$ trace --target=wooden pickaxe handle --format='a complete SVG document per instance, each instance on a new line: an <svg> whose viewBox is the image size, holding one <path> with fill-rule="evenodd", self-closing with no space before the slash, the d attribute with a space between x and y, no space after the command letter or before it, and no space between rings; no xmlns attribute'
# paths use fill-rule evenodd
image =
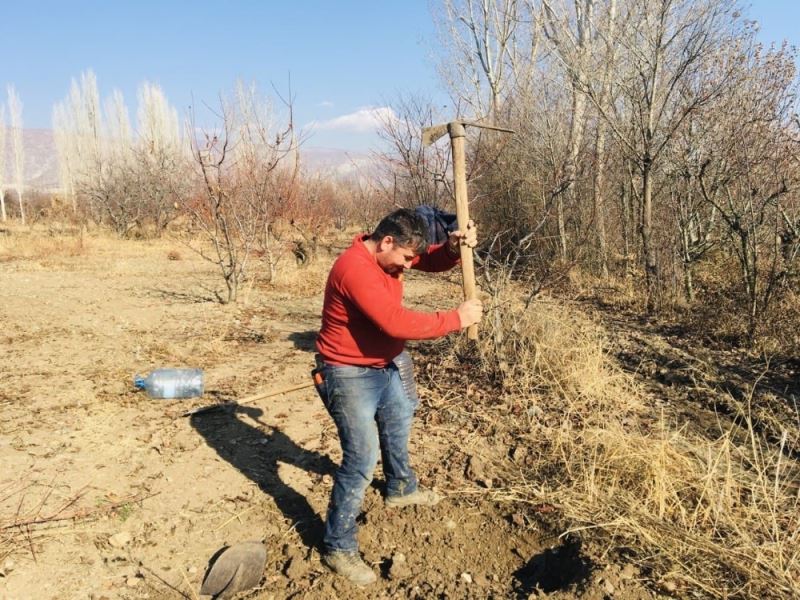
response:
<svg viewBox="0 0 800 600"><path fill-rule="evenodd" d="M448 126L448 131L451 142L453 166L454 187L458 227L462 232L466 232L468 223L470 219L469 214L466 172L465 141L465 130L463 124L459 122L450 122ZM464 300L469 300L477 298L477 290L474 270L473 249L462 243L460 247L460 253L463 283ZM477 325L471 325L468 329L467 334L469 339L474 340L478 339Z"/></svg>
<svg viewBox="0 0 800 600"><path fill-rule="evenodd" d="M236 402L240 405L250 404L261 400L295 391L312 387L315 383L312 381L307 381L302 383L289 386L279 389L275 389L248 396Z"/></svg>
<svg viewBox="0 0 800 600"><path fill-rule="evenodd" d="M184 412L181 416L186 417L223 410L226 407L246 405L275 396L284 394L303 389L309 388L315 385L314 380L288 386L283 388L266 391L246 397L238 401L226 404L214 404L202 407L197 407Z"/></svg>

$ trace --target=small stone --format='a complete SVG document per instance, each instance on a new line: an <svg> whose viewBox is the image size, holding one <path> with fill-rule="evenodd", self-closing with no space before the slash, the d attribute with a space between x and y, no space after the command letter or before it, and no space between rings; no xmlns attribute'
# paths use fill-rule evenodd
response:
<svg viewBox="0 0 800 600"><path fill-rule="evenodd" d="M126 585L129 587L135 587L139 585L139 579L136 577L128 577L126 580Z"/></svg>
<svg viewBox="0 0 800 600"><path fill-rule="evenodd" d="M192 566L188 568L188 573L191 575L197 574L198 570L196 566Z"/></svg>
<svg viewBox="0 0 800 600"><path fill-rule="evenodd" d="M613 595L615 591L615 587L610 580L606 579L603 583L604 588L607 594L612 595Z"/></svg>
<svg viewBox="0 0 800 600"><path fill-rule="evenodd" d="M407 564L405 555L401 553L394 553L391 558L391 564L389 570L389 578L392 580L398 580L406 578L410 575L410 570Z"/></svg>
<svg viewBox="0 0 800 600"><path fill-rule="evenodd" d="M516 463L520 463L527 457L528 453L528 448L521 445L517 445L513 450L511 454L512 460Z"/></svg>
<svg viewBox="0 0 800 600"><path fill-rule="evenodd" d="M297 557L290 558L290 560L285 570L286 577L293 581L296 581L304 577L308 571L308 563L304 559Z"/></svg>
<svg viewBox="0 0 800 600"><path fill-rule="evenodd" d="M531 404L526 410L526 414L531 418L540 418L543 414L543 410L537 404Z"/></svg>
<svg viewBox="0 0 800 600"><path fill-rule="evenodd" d="M458 527L457 526L456 522L451 519L448 519L445 524L445 527L449 530L454 530Z"/></svg>
<svg viewBox="0 0 800 600"><path fill-rule="evenodd" d="M131 565L120 568L117 569L117 575L125 579L136 576L138 572L138 568L132 565Z"/></svg>
<svg viewBox="0 0 800 600"><path fill-rule="evenodd" d="M466 584L472 584L473 580L472 576L469 573L465 572L463 573L462 573L460 577L462 581Z"/></svg>
<svg viewBox="0 0 800 600"><path fill-rule="evenodd" d="M625 580L630 580L635 578L636 574L636 567L632 564L628 563L621 569L620 577Z"/></svg>
<svg viewBox="0 0 800 600"><path fill-rule="evenodd" d="M674 581L669 580L662 582L662 585L663 589L669 593L673 593L677 591L677 586Z"/></svg>
<svg viewBox="0 0 800 600"><path fill-rule="evenodd" d="M467 479L488 488L492 488L492 479L487 472L487 468L483 461L477 456L474 455L469 457L465 474Z"/></svg>
<svg viewBox="0 0 800 600"><path fill-rule="evenodd" d="M4 562L0 571L0 576L6 576L10 573L14 571L16 564L11 558L7 558Z"/></svg>
<svg viewBox="0 0 800 600"><path fill-rule="evenodd" d="M117 548L123 548L133 540L131 534L125 531L122 531L118 533L113 535L108 538L108 542L112 547Z"/></svg>

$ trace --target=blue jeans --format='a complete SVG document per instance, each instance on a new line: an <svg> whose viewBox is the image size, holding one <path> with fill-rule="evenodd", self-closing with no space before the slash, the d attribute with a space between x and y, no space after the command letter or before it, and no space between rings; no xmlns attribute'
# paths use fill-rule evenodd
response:
<svg viewBox="0 0 800 600"><path fill-rule="evenodd" d="M336 424L343 453L342 462L336 473L324 533L323 544L325 552L358 550L356 521L367 489L371 482L380 451L385 478L387 496L404 496L417 490L417 478L410 465L408 451L408 439L416 404L405 391L396 366L391 362L386 368L373 368L353 366L325 366L323 370L325 381L325 406Z"/></svg>

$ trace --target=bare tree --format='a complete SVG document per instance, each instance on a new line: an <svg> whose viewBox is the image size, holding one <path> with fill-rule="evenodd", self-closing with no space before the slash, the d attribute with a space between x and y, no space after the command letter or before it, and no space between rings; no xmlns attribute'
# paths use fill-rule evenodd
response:
<svg viewBox="0 0 800 600"><path fill-rule="evenodd" d="M16 91L13 85L9 85L7 90L8 94L8 102L10 114L10 122L12 133L12 150L14 163L15 185L17 193L21 222L25 225L25 214L23 197L24 175L24 150L23 137L22 104Z"/></svg>
<svg viewBox="0 0 800 600"><path fill-rule="evenodd" d="M84 210L95 222L108 225L122 237L136 230L143 235L159 235L176 216L176 198L183 196L190 179L187 175L189 153L181 135L177 113L158 86L145 82L138 90L137 130L134 136L123 95L117 90L102 104L92 72L87 72L77 81L73 80L69 96L55 107L53 114L54 130L64 194L72 199L73 210L77 210L77 197L87 200Z"/></svg>
<svg viewBox="0 0 800 600"><path fill-rule="evenodd" d="M710 106L696 148L696 176L702 199L718 214L725 225L724 236L739 264L741 286L747 306L747 337L752 340L759 324L792 271L797 258L799 210L791 195L800 185L796 172L797 151L793 139L797 131L794 115L797 87L794 57L786 48L765 52L751 37L736 46L732 57L739 69L736 86Z"/></svg>
<svg viewBox="0 0 800 600"><path fill-rule="evenodd" d="M177 213L176 199L184 196L188 188L188 163L185 159L184 146L189 144L182 139L177 111L170 104L159 86L146 82L139 87L137 117L137 140L128 158L139 182L139 192L137 196L147 221L154 229L155 234L159 235L175 217ZM120 113L117 119L120 138L113 138L116 145L124 149L126 138L129 134L126 128L123 107L117 106L115 112ZM124 155L116 160L125 160ZM121 94L116 103L121 102ZM112 120L106 117L107 123Z"/></svg>
<svg viewBox="0 0 800 600"><path fill-rule="evenodd" d="M607 138L607 125L604 119L598 119L595 128L594 172L592 190L594 218L599 249L600 269L603 278L609 278L606 222L606 212L605 191L607 158L606 154ZM597 100L603 111L609 113L610 107L613 102L611 86L612 73L616 60L616 46L615 42L617 27L617 0L610 0L603 25L600 30L604 33L598 35L600 43L596 51L603 53L605 67L602 72L602 80L599 96Z"/></svg>
<svg viewBox="0 0 800 600"><path fill-rule="evenodd" d="M134 134L125 100L122 93L118 90L114 90L110 98L105 101L105 118L106 130L105 134L108 141L108 151L111 159L125 161L134 145ZM140 134L140 139L144 140L146 146L149 138ZM146 115L143 119L145 123L149 120Z"/></svg>
<svg viewBox="0 0 800 600"><path fill-rule="evenodd" d="M535 3L518 0L444 0L441 35L450 53L440 67L440 75L459 103L469 107L474 116L496 119L504 103L516 89L528 89L532 85L535 60L538 50L538 39L536 28L529 25L537 18Z"/></svg>
<svg viewBox="0 0 800 600"><path fill-rule="evenodd" d="M69 200L72 206L73 213L77 213L77 202L75 196L75 156L72 151L75 147L73 139L74 133L70 121L70 117L64 105L59 103L54 106L52 118L54 141L58 158L59 177L61 193Z"/></svg>
<svg viewBox="0 0 800 600"><path fill-rule="evenodd" d="M203 134L203 140L192 138L194 165L202 183L196 193L187 197L183 203L202 233L203 244L192 246L201 255L219 268L227 289L226 297L218 296L221 303L235 302L240 284L245 278L257 244L266 236L270 244L273 219L284 198L277 174L285 158L294 152L291 125L281 126L275 122L270 104L262 99L254 87L240 87L233 101L221 101L220 125L217 130ZM272 256L268 265L273 277L275 263Z"/></svg>
<svg viewBox="0 0 800 600"><path fill-rule="evenodd" d="M81 74L79 80L72 80L68 96L53 108L53 126L61 180L61 187L65 195L70 198L74 211L78 210L77 195L86 187L96 189L103 176L104 167L102 157L103 129L100 101L96 78L92 70ZM102 215L102 211L90 205L89 211Z"/></svg>
<svg viewBox="0 0 800 600"><path fill-rule="evenodd" d="M734 30L739 15L734 4L719 0L628 0L624 6L625 34L619 37L623 61L613 83L619 91L622 106L608 106L604 101L604 85L590 80L584 81L586 93L623 148L634 161L640 175L641 203L639 230L645 269L647 310L654 311L658 268L653 236L653 202L654 178L663 153L687 118L723 90L728 81L726 72L712 85L692 89L684 84L701 75L705 61L714 59L721 45Z"/></svg>
<svg viewBox="0 0 800 600"><path fill-rule="evenodd" d="M562 168L562 180L557 184L556 205L558 232L562 259L567 260L568 246L564 210L564 195L568 197L571 203L575 204L575 185L578 155L582 145L586 123L586 112L587 98L585 92L586 82L589 77L588 68L588 57L591 50L591 41L595 4L594 0L575 0L571 1L572 13L566 3L555 7L555 2L543 0L545 18L543 28L546 36L566 68L571 98L570 122L565 155Z"/></svg>
<svg viewBox="0 0 800 600"><path fill-rule="evenodd" d="M168 102L163 92L159 86L145 81L138 90L138 123L137 130L139 141L145 151L155 154L163 152L177 152L181 144L180 129L177 112ZM124 122L120 126L124 128Z"/></svg>
<svg viewBox="0 0 800 600"><path fill-rule="evenodd" d="M390 110L378 115L381 125L377 135L387 143L389 150L377 155L378 162L385 169L378 180L384 196L392 205L407 207L426 205L443 208L453 195L446 172L449 158L449 149L445 145L437 144L427 148L423 147L421 136L422 129L446 119L435 111L431 102L421 97L402 96L392 105Z"/></svg>

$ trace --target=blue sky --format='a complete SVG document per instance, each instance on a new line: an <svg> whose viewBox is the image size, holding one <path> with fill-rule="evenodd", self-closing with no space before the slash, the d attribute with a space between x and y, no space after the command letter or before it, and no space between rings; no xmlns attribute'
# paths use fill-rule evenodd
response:
<svg viewBox="0 0 800 600"><path fill-rule="evenodd" d="M50 128L52 106L67 95L71 79L90 68L96 73L102 97L116 88L123 92L131 113L135 114L136 89L143 80L158 83L183 115L193 101L215 104L220 93L230 91L238 79L256 83L267 93L273 84L284 93L291 73L297 124L319 123L308 145L363 150L375 141L364 108L385 106L399 92L424 94L446 104L430 55L437 45L428 0L350 0L196 1L29 0L3 3L0 16L5 28L0 38L0 83L5 100L5 86L14 84L23 103L24 127ZM761 22L761 38L768 43L785 39L799 45L800 2L793 0L752 0L750 16Z"/></svg>

